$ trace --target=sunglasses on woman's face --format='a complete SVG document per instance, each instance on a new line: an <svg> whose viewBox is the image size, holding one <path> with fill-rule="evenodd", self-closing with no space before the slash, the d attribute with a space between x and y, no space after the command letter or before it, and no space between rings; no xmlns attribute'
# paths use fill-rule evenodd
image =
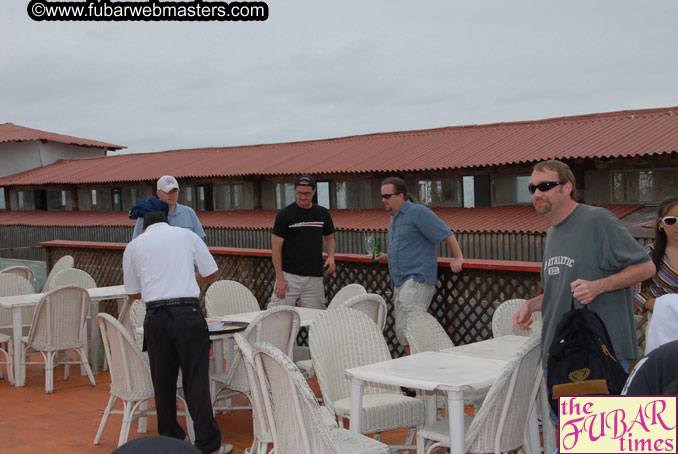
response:
<svg viewBox="0 0 678 454"><path fill-rule="evenodd" d="M664 225L669 226L677 225L676 224L677 220L678 222L678 217L674 216L666 216L660 219L662 221Z"/></svg>

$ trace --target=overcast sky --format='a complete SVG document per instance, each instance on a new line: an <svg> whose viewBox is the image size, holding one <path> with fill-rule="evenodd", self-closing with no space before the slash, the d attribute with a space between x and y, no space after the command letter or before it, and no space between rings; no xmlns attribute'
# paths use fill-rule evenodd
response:
<svg viewBox="0 0 678 454"><path fill-rule="evenodd" d="M0 121L128 146L128 152L148 152L179 148L243 145L327 138L367 133L526 120L618 110L678 106L678 0L629 1L609 0L555 2L539 0L453 1L375 1L270 0L267 22L33 22L26 13L27 0L0 0Z"/></svg>

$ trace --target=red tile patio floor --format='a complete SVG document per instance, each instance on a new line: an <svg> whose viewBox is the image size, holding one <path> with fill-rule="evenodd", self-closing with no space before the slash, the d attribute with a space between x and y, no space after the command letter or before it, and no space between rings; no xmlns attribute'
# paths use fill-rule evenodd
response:
<svg viewBox="0 0 678 454"><path fill-rule="evenodd" d="M28 367L26 386L21 388L11 387L6 379L0 380L0 452L4 454L22 454L48 452L53 454L110 453L117 447L121 415L111 415L99 445L93 445L93 440L109 396L110 377L106 371L94 376L97 384L94 388L86 377L80 376L78 368L72 368L70 380L64 381L62 367L56 368L54 378L54 394L44 394L44 372L39 365ZM243 453L252 443L251 412L242 410L216 416L222 432L222 441L234 444L234 453ZM382 434L382 441L389 443L403 443L406 435L405 429ZM129 439L150 435L157 435L155 416L148 418L148 431L145 435L136 433L136 423L132 426ZM316 380L311 380L311 387L319 394Z"/></svg>

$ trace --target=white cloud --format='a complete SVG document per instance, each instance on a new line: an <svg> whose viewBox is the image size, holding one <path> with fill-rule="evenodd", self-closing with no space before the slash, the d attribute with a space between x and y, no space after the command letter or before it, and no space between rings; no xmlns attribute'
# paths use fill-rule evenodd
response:
<svg viewBox="0 0 678 454"><path fill-rule="evenodd" d="M532 119L625 109L678 105L675 77L678 71L675 49L678 5L674 0L659 0L645 3L612 1L552 3L535 0L465 2L388 0L330 2L269 0L270 16L267 22L167 22L34 22L26 15L27 0L0 0L0 121L126 145L132 153L175 148L236 145L321 138L374 132Z"/></svg>

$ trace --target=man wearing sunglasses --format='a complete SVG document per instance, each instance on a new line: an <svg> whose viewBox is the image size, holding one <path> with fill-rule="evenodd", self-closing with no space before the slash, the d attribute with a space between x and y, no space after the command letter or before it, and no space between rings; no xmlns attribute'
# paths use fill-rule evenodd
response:
<svg viewBox="0 0 678 454"><path fill-rule="evenodd" d="M275 287L268 308L283 305L299 306L320 309L325 309L324 299L323 268L330 274L335 271L334 256L335 252L334 226L329 210L312 202L316 191L316 181L309 175L301 175L295 182L296 201L279 211L275 220L272 236L272 256L276 277ZM322 253L324 240L328 255L324 263Z"/></svg>
<svg viewBox="0 0 678 454"><path fill-rule="evenodd" d="M435 291L437 280L437 245L444 240L454 255L450 264L453 272L458 272L462 270L463 255L458 243L450 228L426 206L414 203L414 198L409 194L405 181L396 177L391 177L384 180L381 187L381 197L386 209L390 212L391 216L388 239L388 254L379 254L378 259L388 258L389 270L394 288L394 312L396 337L409 355L409 346L404 333L408 316L414 311L427 311Z"/></svg>
<svg viewBox="0 0 678 454"><path fill-rule="evenodd" d="M542 311L542 343L544 359L555 333L555 329L563 314L569 311L572 297L580 303L586 305L601 317L609 333L617 359L628 369L628 361L637 358L640 352L637 345L630 287L654 274L655 267L646 252L635 240L616 216L606 209L578 203L574 175L568 166L560 161L550 160L535 165L528 187L536 212L547 217L553 223L548 232L541 273L544 293L525 302L514 316L515 326L527 330L532 323L531 314L536 311Z"/></svg>

